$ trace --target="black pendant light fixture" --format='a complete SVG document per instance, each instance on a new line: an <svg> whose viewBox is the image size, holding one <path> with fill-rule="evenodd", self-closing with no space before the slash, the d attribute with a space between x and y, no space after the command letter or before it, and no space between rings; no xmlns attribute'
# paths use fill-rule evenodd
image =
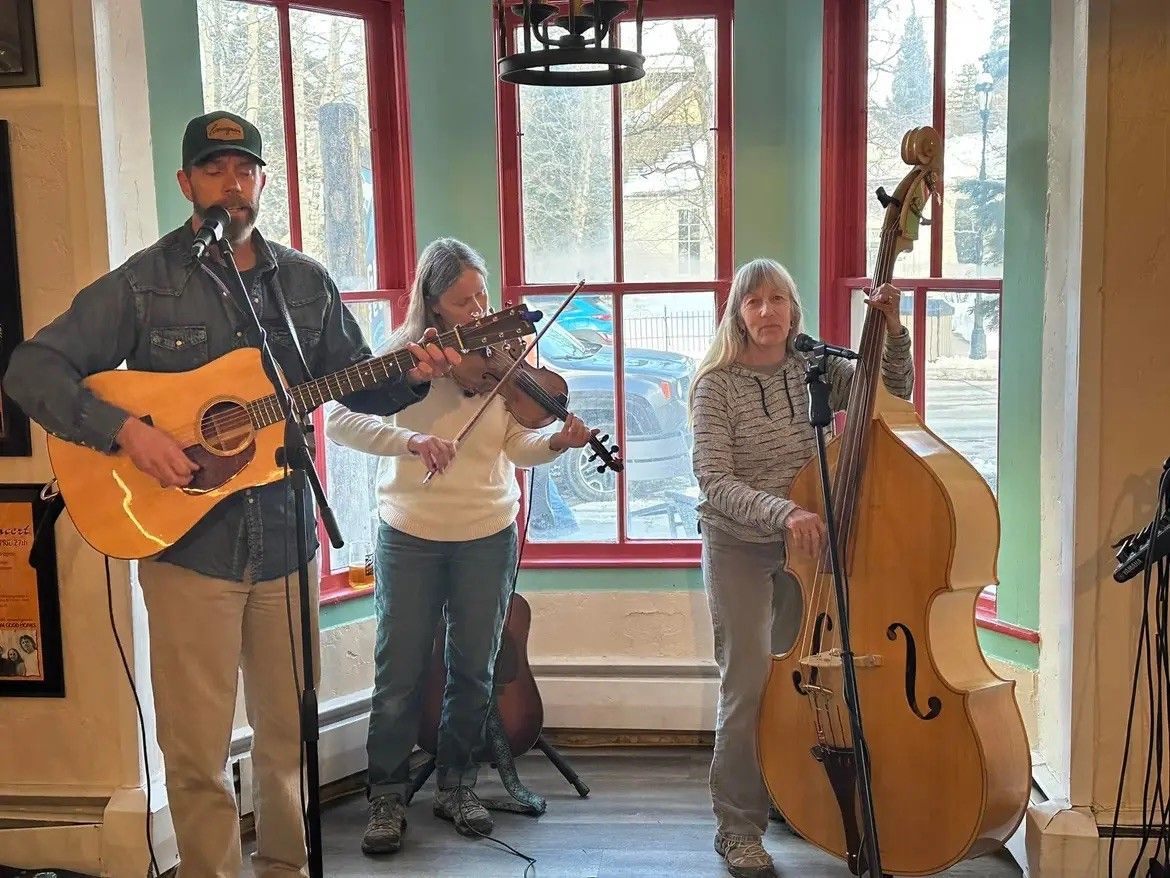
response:
<svg viewBox="0 0 1170 878"><path fill-rule="evenodd" d="M518 84L545 86L588 86L611 85L634 81L645 76L642 46L643 0L634 0L633 4L619 0L572 0L561 6L529 0L511 4L511 11L523 21L515 53L507 55L507 0L496 0L499 51L498 72L502 81ZM634 50L615 46L617 19L635 4L636 44ZM555 36L549 34L554 27L565 32Z"/></svg>

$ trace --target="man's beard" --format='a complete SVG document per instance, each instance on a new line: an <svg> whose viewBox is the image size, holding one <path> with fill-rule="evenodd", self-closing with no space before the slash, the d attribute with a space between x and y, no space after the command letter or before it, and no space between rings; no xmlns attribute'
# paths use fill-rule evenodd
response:
<svg viewBox="0 0 1170 878"><path fill-rule="evenodd" d="M229 203L222 204L196 205L196 211L202 220L212 207L218 206L230 211L234 208L243 208L246 212L242 217L229 212L230 221L225 233L229 241L236 245L249 236L255 225L258 214L258 205L254 206L242 201L234 201Z"/></svg>

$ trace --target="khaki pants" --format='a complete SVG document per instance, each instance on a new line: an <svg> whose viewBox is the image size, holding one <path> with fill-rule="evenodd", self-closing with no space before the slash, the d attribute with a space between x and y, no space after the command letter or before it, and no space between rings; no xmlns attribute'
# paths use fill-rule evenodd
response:
<svg viewBox="0 0 1170 878"><path fill-rule="evenodd" d="M252 754L257 846L251 862L258 877L308 874L300 800L300 756L299 706L301 667L299 584L295 571L288 581L288 604L284 579L242 583L215 579L166 563L142 561L138 571L148 612L152 677L159 740L164 755L166 784L179 853L181 878L238 878L241 867L239 815L227 767L239 673L242 668L247 716L254 733ZM317 632L317 562L312 561L310 572L315 679L320 672Z"/></svg>
<svg viewBox="0 0 1170 878"><path fill-rule="evenodd" d="M784 549L783 542L748 543L704 524L702 528L702 568L714 629L715 655L720 674L720 689L713 760L710 771L710 788L719 834L758 841L767 827L769 799L759 765L756 743L757 718L772 654L790 650L799 628L803 601L796 581L783 572Z"/></svg>

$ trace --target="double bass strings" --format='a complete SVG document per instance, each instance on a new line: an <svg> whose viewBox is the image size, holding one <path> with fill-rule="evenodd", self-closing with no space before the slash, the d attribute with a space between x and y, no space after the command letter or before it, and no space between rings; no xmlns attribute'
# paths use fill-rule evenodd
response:
<svg viewBox="0 0 1170 878"><path fill-rule="evenodd" d="M875 350L880 352L881 328L874 320L867 320L863 331L862 354L857 363L852 379L851 393L856 392L867 401L859 408L849 407L857 412L858 426L851 431L847 428L844 440L844 449L835 472L832 496L834 521L838 523L838 538L845 532L841 527L848 508L848 483L856 480L861 463L860 434L867 424L873 398L873 376L881 373L873 364ZM827 544L819 554L812 587L810 621L801 637L799 655L806 658L812 656L814 651L825 654L837 645L837 625L818 625L818 620L823 616L830 620L839 618L840 608L836 606L837 601L830 554ZM840 700L833 699L831 705L816 706L810 698L810 710L819 733L823 735L822 715L828 726L827 744L839 747L851 747L846 719L842 716ZM814 643L814 633L819 627L822 637ZM844 558L844 538L838 554Z"/></svg>

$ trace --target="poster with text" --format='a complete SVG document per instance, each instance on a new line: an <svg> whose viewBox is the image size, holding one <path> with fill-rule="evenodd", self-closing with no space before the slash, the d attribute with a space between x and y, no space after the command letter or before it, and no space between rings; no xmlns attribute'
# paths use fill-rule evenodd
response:
<svg viewBox="0 0 1170 878"><path fill-rule="evenodd" d="M0 696L21 695L63 695L59 607L57 589L55 547L52 543L52 526L44 529L42 536L45 541L37 567L31 566L30 557L38 522L46 504L40 497L39 486L10 486L0 486Z"/></svg>

